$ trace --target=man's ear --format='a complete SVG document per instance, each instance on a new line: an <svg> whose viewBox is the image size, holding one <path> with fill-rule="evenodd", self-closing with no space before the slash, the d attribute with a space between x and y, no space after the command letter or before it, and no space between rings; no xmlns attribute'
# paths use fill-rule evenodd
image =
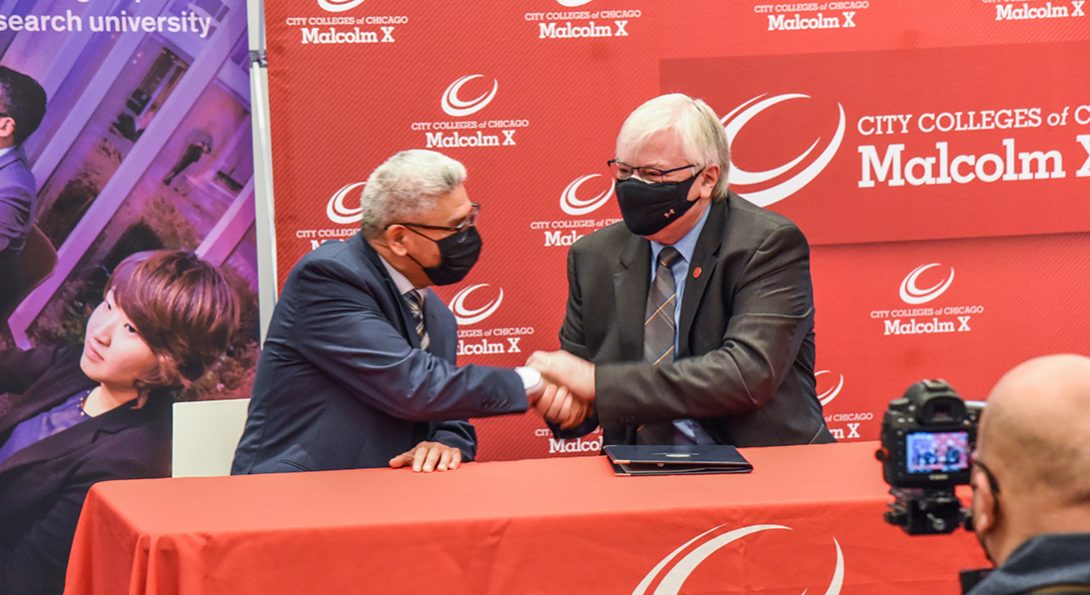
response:
<svg viewBox="0 0 1090 595"><path fill-rule="evenodd" d="M996 522L998 513L996 498L990 484L982 470L977 469L972 473L981 475L975 479L973 486L974 490L972 511L973 517L973 527L978 536L985 534L993 528Z"/></svg>
<svg viewBox="0 0 1090 595"><path fill-rule="evenodd" d="M711 197L721 174L721 169L718 163L709 163L700 173L696 183L700 186L698 198L704 198Z"/></svg>
<svg viewBox="0 0 1090 595"><path fill-rule="evenodd" d="M14 119L10 117L0 117L0 146L9 146L14 144L14 137L16 124Z"/></svg>
<svg viewBox="0 0 1090 595"><path fill-rule="evenodd" d="M384 238L391 251L398 256L405 256L408 252L408 248L406 244L407 238L407 229L403 226L395 224L386 228L384 232Z"/></svg>

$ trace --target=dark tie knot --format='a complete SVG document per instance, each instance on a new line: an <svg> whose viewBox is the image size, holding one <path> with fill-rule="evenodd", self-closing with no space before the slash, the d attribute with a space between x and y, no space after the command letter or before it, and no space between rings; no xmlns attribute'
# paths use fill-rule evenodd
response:
<svg viewBox="0 0 1090 595"><path fill-rule="evenodd" d="M668 268L672 268L672 266L682 259L682 255L673 247L667 246L661 250L658 256L658 266L665 266Z"/></svg>

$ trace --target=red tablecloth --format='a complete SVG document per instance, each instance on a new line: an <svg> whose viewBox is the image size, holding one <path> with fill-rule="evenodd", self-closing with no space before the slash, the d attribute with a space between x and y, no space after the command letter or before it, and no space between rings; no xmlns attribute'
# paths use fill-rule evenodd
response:
<svg viewBox="0 0 1090 595"><path fill-rule="evenodd" d="M91 490L82 513L68 569L67 594L468 593L677 593L824 593L958 593L957 570L986 564L973 537L964 531L946 536L909 537L881 520L888 494L873 454L877 443L743 449L755 468L753 474L682 477L615 477L602 456L468 464L455 472L426 474L386 469L237 477L148 480L100 483Z"/></svg>

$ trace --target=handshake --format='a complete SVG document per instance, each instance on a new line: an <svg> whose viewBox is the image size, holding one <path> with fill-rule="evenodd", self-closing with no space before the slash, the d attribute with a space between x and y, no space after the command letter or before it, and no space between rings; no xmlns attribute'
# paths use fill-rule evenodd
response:
<svg viewBox="0 0 1090 595"><path fill-rule="evenodd" d="M527 361L526 365L540 371L543 381L543 388L530 395L530 406L548 421L558 425L560 429L566 430L576 427L593 414L595 397L595 369L594 364L563 351L544 352L538 351L532 354Z"/></svg>

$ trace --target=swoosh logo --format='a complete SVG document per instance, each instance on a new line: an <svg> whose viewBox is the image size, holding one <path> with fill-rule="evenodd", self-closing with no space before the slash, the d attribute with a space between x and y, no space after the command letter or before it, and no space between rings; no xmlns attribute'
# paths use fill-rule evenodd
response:
<svg viewBox="0 0 1090 595"><path fill-rule="evenodd" d="M838 383L833 387L817 395L819 401L822 407L824 407L833 401L840 393L844 385L844 375L840 373ZM815 380L819 377L826 374L830 374L831 370L822 370L815 373Z"/></svg>
<svg viewBox="0 0 1090 595"><path fill-rule="evenodd" d="M479 111L489 104L495 96L498 90L498 82L494 79L491 91L471 100L465 101L460 98L460 91L463 85L472 80L484 77L480 74L473 74L464 76L456 80L445 90L441 100L441 105L444 112L451 116L462 117L470 115Z"/></svg>
<svg viewBox="0 0 1090 595"><path fill-rule="evenodd" d="M347 11L362 5L365 0L318 0L318 5L323 9L329 12L337 13Z"/></svg>
<svg viewBox="0 0 1090 595"><path fill-rule="evenodd" d="M743 527L707 540L672 565L654 591L654 595L671 595L678 594L682 586L696 567L718 550L739 539L755 533L776 529L792 530L782 525L763 524ZM648 589L655 579L677 555L691 545L724 526L720 525L695 537L676 549L654 567L633 591L633 595L645 595ZM842 550L838 541L834 538L837 555L837 560L832 579L826 591L826 595L838 595L843 587L844 565Z"/></svg>
<svg viewBox="0 0 1090 595"><path fill-rule="evenodd" d="M953 282L955 273L954 267L950 267L949 276L932 287L922 289L917 286L918 279L924 272L940 265L939 263L929 263L918 267L908 274L902 282L899 291L900 297L905 303L914 305L926 303L935 299L945 292Z"/></svg>
<svg viewBox="0 0 1090 595"><path fill-rule="evenodd" d="M846 124L845 114L842 105L838 103L839 118L836 132L826 147L804 168L789 178L781 180L767 188L748 192L743 189L747 186L766 183L780 178L808 158L821 142L820 136L808 148L796 157L783 165L763 171L747 171L732 163L729 181L738 193L751 202L763 207L781 201L802 189L827 167L842 143ZM790 100L809 99L807 94L789 93L766 98L764 94L752 98L736 108L721 119L730 147L742 128L758 115L773 106Z"/></svg>
<svg viewBox="0 0 1090 595"><path fill-rule="evenodd" d="M362 219L363 210L362 206L358 207L349 207L345 205L346 197L350 194L358 198L356 200L362 199L361 192L353 192L358 188L362 188L366 182L357 182L346 185L335 192L331 197L327 204L326 213L328 218L334 223L347 225L358 224Z"/></svg>
<svg viewBox="0 0 1090 595"><path fill-rule="evenodd" d="M481 288L488 287L488 284L476 284L465 288L458 292L451 301L451 309L459 326L475 324L487 318L497 310L502 302L504 293L501 287L499 290L498 296L480 308L474 309L467 307L465 303L469 296Z"/></svg>
<svg viewBox="0 0 1090 595"><path fill-rule="evenodd" d="M572 216L579 216L588 214L598 209L609 201L613 195L614 187L611 182L606 191L588 199L580 199L577 194L581 186L590 179L601 177L601 174L589 174L576 179L567 186L560 197L560 207L563 212Z"/></svg>

